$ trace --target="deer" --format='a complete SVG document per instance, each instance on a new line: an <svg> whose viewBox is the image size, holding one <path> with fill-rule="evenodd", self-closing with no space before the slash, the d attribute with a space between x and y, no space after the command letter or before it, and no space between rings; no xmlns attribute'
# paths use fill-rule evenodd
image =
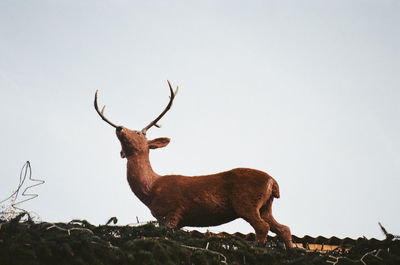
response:
<svg viewBox="0 0 400 265"><path fill-rule="evenodd" d="M170 92L170 98L168 104L158 117L141 130L132 130L120 125L116 125L107 119L104 115L105 104L101 111L97 105L98 90L95 92L94 107L100 118L116 129L116 135L120 142L122 149L120 153L122 159L127 159L127 180L132 191L150 210L152 215L160 222L173 229L178 229L186 226L197 227L205 227L221 225L241 217L255 229L255 243L263 245L266 241L269 230L276 234L286 248L292 248L292 237L290 228L277 222L272 215L272 205L274 198L280 198L279 187L277 181L265 172L248 168L237 168L227 171L214 174L197 176L171 175L159 175L153 171L149 157L150 149L163 148L169 144L170 138L164 137L148 140L146 136L147 131L154 126L160 128L158 121L170 110L178 90L178 86L175 92L167 79Z"/></svg>

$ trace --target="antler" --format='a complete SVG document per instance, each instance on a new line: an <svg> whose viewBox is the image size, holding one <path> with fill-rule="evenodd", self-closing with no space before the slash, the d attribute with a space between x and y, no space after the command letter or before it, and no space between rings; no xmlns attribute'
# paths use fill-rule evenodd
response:
<svg viewBox="0 0 400 265"><path fill-rule="evenodd" d="M154 120L151 123L141 130L142 135L146 135L147 130L151 128L153 126L160 128L161 126L156 123L165 115L165 114L171 107L174 99L178 92L179 88L178 86L174 93L171 85L169 81L167 80L169 87L171 95L170 96L170 100L168 104L162 113Z"/></svg>
<svg viewBox="0 0 400 265"><path fill-rule="evenodd" d="M105 117L103 113L104 113L105 105L103 107L101 111L99 110L97 102L98 90L96 90L94 102L94 106L97 112L104 121L108 123L112 126L116 128L120 126L118 126L116 125L110 121Z"/></svg>

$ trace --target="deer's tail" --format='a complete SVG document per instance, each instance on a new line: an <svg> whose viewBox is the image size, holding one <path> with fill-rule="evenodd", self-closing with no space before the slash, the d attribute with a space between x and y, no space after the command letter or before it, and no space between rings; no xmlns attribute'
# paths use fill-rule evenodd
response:
<svg viewBox="0 0 400 265"><path fill-rule="evenodd" d="M275 179L271 178L270 182L271 180L272 182L272 193L273 197L278 198L280 197L279 186Z"/></svg>

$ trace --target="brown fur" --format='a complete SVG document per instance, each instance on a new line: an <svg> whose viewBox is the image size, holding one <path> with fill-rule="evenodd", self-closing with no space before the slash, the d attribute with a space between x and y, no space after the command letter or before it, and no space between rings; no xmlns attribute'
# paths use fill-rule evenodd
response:
<svg viewBox="0 0 400 265"><path fill-rule="evenodd" d="M277 234L284 242L287 247L292 247L292 239L290 229L286 226L280 224L273 218L271 206L274 198L279 198L279 188L277 182L265 172L246 168L238 168L228 171L210 175L188 177L179 175L170 175L160 176L153 171L149 160L149 149L154 149L164 147L169 143L169 138L159 138L149 141L143 133L118 126L116 133L122 147L121 157L127 158L127 179L132 190L141 201L150 209L153 216L159 221L164 222L171 227L196 226L201 227L219 225L241 217L252 225L256 233L256 241L261 243L265 242L269 230Z"/></svg>

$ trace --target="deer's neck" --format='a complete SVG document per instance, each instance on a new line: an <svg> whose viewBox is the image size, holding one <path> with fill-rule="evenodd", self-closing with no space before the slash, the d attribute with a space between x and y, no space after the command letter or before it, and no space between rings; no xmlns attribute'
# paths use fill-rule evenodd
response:
<svg viewBox="0 0 400 265"><path fill-rule="evenodd" d="M151 188L153 184L160 176L155 173L152 168L149 160L149 156L134 156L128 157L127 168L127 176L128 182L132 190L135 194L143 203L147 205L150 200L149 195Z"/></svg>

